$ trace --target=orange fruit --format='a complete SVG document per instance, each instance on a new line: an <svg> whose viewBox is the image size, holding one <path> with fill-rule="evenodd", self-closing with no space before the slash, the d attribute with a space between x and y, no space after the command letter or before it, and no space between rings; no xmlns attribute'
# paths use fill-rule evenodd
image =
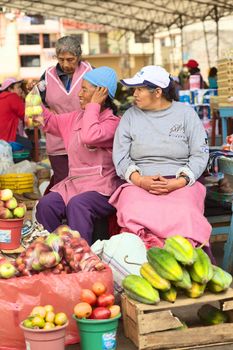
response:
<svg viewBox="0 0 233 350"><path fill-rule="evenodd" d="M54 322L55 314L53 311L49 311L47 312L46 313L45 320L46 322L50 322L50 323Z"/></svg>
<svg viewBox="0 0 233 350"><path fill-rule="evenodd" d="M81 302L81 303L76 304L74 308L74 313L76 317L81 319L82 318L87 318L91 315L92 311L92 309L91 305L85 302Z"/></svg>
<svg viewBox="0 0 233 350"><path fill-rule="evenodd" d="M109 307L109 309L111 313L110 318L113 318L120 314L120 306L118 305L113 305Z"/></svg>
<svg viewBox="0 0 233 350"><path fill-rule="evenodd" d="M46 330L47 328L47 330L55 328L55 327L54 323L50 322L45 322L45 324L43 328L44 329Z"/></svg>
<svg viewBox="0 0 233 350"><path fill-rule="evenodd" d="M51 305L45 305L44 308L46 312L52 311L53 312L54 311L54 307Z"/></svg>
<svg viewBox="0 0 233 350"><path fill-rule="evenodd" d="M94 295L99 296L105 293L107 288L106 287L102 282L95 282L92 286L92 291L96 294Z"/></svg>
<svg viewBox="0 0 233 350"><path fill-rule="evenodd" d="M95 305L95 304L97 300L97 298L93 291L92 291L89 289L83 289L81 290L81 294L80 298L82 302L85 302L91 305Z"/></svg>

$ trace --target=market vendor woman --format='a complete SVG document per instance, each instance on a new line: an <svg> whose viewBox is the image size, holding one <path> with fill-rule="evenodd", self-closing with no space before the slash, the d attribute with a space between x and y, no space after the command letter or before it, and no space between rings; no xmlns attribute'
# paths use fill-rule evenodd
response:
<svg viewBox="0 0 233 350"><path fill-rule="evenodd" d="M78 230L83 238L85 238L91 245L94 222L95 220L112 214L115 210L108 202L110 196L114 191L120 185L121 181L116 174L112 159L112 150L113 140L116 128L119 122L119 118L115 116L113 110L114 106L112 102L116 91L117 83L117 77L115 71L108 67L100 67L86 73L83 77L82 87L79 96L82 112L76 111L58 115L54 114L43 107L43 118L34 118L44 124L44 131L62 137L69 157L69 175L59 183L52 187L51 192L43 197L38 203L36 216L38 221L50 232L54 230L62 223L63 219L67 218L67 224L73 229Z"/></svg>
<svg viewBox="0 0 233 350"><path fill-rule="evenodd" d="M113 151L113 159L118 175L128 182L117 189L109 201L117 210L118 225L125 231L134 233L141 237L148 247L156 245L162 247L164 239L170 236L179 234L190 239L194 244L208 242L212 228L203 215L204 210L205 188L198 180L206 168L209 153L206 133L198 116L192 107L175 101L175 89L172 79L166 70L158 66L145 66L133 78L122 80L122 84L134 88L134 106L127 110L121 119L115 135Z"/></svg>

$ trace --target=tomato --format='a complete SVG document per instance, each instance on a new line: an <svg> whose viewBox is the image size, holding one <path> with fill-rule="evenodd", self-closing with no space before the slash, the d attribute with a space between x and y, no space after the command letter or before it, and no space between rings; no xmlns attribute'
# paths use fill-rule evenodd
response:
<svg viewBox="0 0 233 350"><path fill-rule="evenodd" d="M111 294L103 294L99 296L97 300L97 305L101 307L104 307L113 305L115 300L114 296Z"/></svg>
<svg viewBox="0 0 233 350"><path fill-rule="evenodd" d="M108 309L104 307L98 307L94 309L90 317L92 319L106 319L110 318L111 314L111 311Z"/></svg>
<svg viewBox="0 0 233 350"><path fill-rule="evenodd" d="M87 318L91 315L92 311L92 307L87 303L86 302L82 302L77 304L76 304L74 308L74 313L77 318Z"/></svg>
<svg viewBox="0 0 233 350"><path fill-rule="evenodd" d="M92 291L89 289L82 289L80 298L82 302L85 302L91 305L95 305L95 304L97 300L97 298L93 291Z"/></svg>
<svg viewBox="0 0 233 350"><path fill-rule="evenodd" d="M95 282L92 286L92 291L96 294L94 295L99 296L105 293L106 291L106 286L101 282Z"/></svg>
<svg viewBox="0 0 233 350"><path fill-rule="evenodd" d="M109 307L109 309L111 313L110 318L113 318L120 314L120 306L118 305L113 305Z"/></svg>

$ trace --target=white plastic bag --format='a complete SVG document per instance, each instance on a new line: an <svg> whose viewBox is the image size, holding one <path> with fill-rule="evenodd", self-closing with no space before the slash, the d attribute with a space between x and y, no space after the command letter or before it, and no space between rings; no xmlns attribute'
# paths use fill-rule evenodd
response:
<svg viewBox="0 0 233 350"><path fill-rule="evenodd" d="M113 236L108 240L99 241L99 240L94 243L91 248L93 252L99 256L102 260L104 262L110 266L112 270L114 279L114 288L116 292L122 292L122 281L126 275L133 274L140 275L140 266L128 264L125 260L139 264L141 264L147 261L146 254L146 248L143 242L139 237L134 234L130 233L123 233Z"/></svg>
<svg viewBox="0 0 233 350"><path fill-rule="evenodd" d="M5 174L8 168L12 166L13 164L13 160L12 149L10 145L5 141L4 140L0 140L0 174Z"/></svg>

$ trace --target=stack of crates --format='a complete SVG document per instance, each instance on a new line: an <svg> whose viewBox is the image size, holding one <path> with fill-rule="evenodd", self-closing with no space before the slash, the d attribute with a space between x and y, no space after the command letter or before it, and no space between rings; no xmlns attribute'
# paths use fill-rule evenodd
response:
<svg viewBox="0 0 233 350"><path fill-rule="evenodd" d="M33 174L29 173L22 173L16 174L18 173L11 173L13 174L8 174L0 175L0 189L10 189L15 193L21 194L25 192L33 192L34 178Z"/></svg>
<svg viewBox="0 0 233 350"><path fill-rule="evenodd" d="M219 106L232 106L233 104L233 49L232 49L225 52L225 57L219 60L218 61L218 98Z"/></svg>

